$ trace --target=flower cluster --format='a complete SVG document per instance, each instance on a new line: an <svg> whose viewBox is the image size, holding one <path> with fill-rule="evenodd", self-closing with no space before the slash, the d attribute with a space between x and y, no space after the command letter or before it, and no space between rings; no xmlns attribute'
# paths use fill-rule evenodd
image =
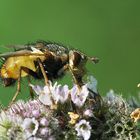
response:
<svg viewBox="0 0 140 140"><path fill-rule="evenodd" d="M114 140L124 140L122 139L131 140L135 139L134 140L138 138L140 134L139 127L138 128L136 121L135 123L133 119L131 119L131 113L134 109L135 108L131 107L130 106L126 100L122 98L123 97L118 95L112 90L110 90L107 94L106 98L105 96L104 99L104 104L107 111L106 111L104 115L105 119L104 124L101 129L105 132L103 133L102 134L102 139L106 138L106 140L108 136L112 138Z"/></svg>
<svg viewBox="0 0 140 140"><path fill-rule="evenodd" d="M55 83L52 87L51 81L49 86L41 87L37 85L38 86L31 85L32 88L36 93L39 97L40 102L44 104L45 105L52 107L52 108L56 105L60 103L61 104L62 104L66 103L69 97L72 99L70 99L76 106L81 107L82 107L86 100L89 93L88 88L87 90L87 85L83 85L80 90L77 85L74 85L72 89L70 91L67 85L61 86L63 85L57 85L57 83Z"/></svg>
<svg viewBox="0 0 140 140"><path fill-rule="evenodd" d="M50 120L52 120L54 124L53 123L53 127L59 128L57 126L58 123L56 119L52 117L51 110L50 110L46 107L39 102L41 101L35 100L31 101L31 100L25 103L24 101L19 101L11 106L9 109L5 111L5 110L1 112L0 124L0 139L4 140L8 140L12 139L17 140L27 140L25 139L34 140L42 140L42 138L46 137L51 138L52 136L52 131L50 123Z"/></svg>
<svg viewBox="0 0 140 140"><path fill-rule="evenodd" d="M0 139L5 140L12 140L10 139L19 140L81 140L86 140L93 139L98 140L119 139L123 139L123 137L132 139L132 140L138 137L138 127L134 124L136 124L130 116L133 109L128 104L122 97L115 95L113 91L109 92L106 97L102 98L98 93L97 88L97 80L92 76L88 78L88 82L80 88L75 84L71 89L66 85L63 86L56 83L53 85L50 81L49 86L42 87L37 85L30 85L37 95L36 99L25 102L22 99L13 104L7 109L1 111L0 116Z"/></svg>

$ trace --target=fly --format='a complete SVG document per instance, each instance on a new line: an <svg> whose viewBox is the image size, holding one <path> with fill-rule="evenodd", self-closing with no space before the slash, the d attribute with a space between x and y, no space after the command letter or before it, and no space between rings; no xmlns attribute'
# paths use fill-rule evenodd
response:
<svg viewBox="0 0 140 140"><path fill-rule="evenodd" d="M98 58L94 57L89 57L83 53L77 50L68 48L58 44L59 43L54 43L42 41L38 41L38 42L21 46L12 46L14 47L16 51L14 52L10 52L2 54L0 54L0 59L4 61L0 69L0 76L2 80L5 87L10 86L16 82L17 81L18 81L17 85L17 89L15 94L13 98L12 97L12 102L14 102L20 91L21 84L21 78L25 77L29 77L31 76L37 79L44 79L46 85L49 85L49 80L58 79L58 78L63 76L65 72L66 71L70 71L73 77L74 82L78 85L79 88L84 84L82 79L86 72L85 63L86 65L87 60L90 60L96 63L98 62Z"/></svg>

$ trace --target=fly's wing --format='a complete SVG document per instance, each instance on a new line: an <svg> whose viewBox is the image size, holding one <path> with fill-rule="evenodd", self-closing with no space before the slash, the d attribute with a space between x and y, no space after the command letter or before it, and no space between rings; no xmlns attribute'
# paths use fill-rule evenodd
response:
<svg viewBox="0 0 140 140"><path fill-rule="evenodd" d="M32 47L39 49L40 49L44 48L47 44L51 44L50 43L42 40L38 40L34 42L30 42L26 44L22 45L9 45L5 47L12 48L16 51L25 50L26 49L27 50L31 50Z"/></svg>
<svg viewBox="0 0 140 140"><path fill-rule="evenodd" d="M34 55L39 53L39 55L44 55L44 52L49 54L51 53L57 56L61 56L65 54L67 55L68 53L68 48L63 47L63 45L60 45L56 43L47 42L43 41L36 41L35 43L31 43L24 45L10 45L5 47L7 48L16 50L14 51L16 52L12 52L4 53L0 54L0 60L1 58L5 58L5 59L9 57L21 56ZM36 49L37 50L39 51L33 51ZM36 48L34 49L32 48Z"/></svg>
<svg viewBox="0 0 140 140"><path fill-rule="evenodd" d="M32 47L33 50L32 51L26 50L17 51L13 52L9 52L1 54L0 53L0 58L6 58L11 57L24 56L34 55L41 56L45 56L45 54L37 49L33 49Z"/></svg>
<svg viewBox="0 0 140 140"><path fill-rule="evenodd" d="M6 47L10 49L14 49L16 51L28 49L27 50L31 49L28 47L30 46L25 45L7 45Z"/></svg>
<svg viewBox="0 0 140 140"><path fill-rule="evenodd" d="M27 50L32 50L30 49L31 47L32 46L24 45L0 45L0 48L4 49L2 50L14 51L25 50L26 49Z"/></svg>
<svg viewBox="0 0 140 140"><path fill-rule="evenodd" d="M0 54L0 57L5 58L11 57L18 56L28 55L32 53L31 52L27 50L22 50L24 51L11 52L4 53Z"/></svg>
<svg viewBox="0 0 140 140"><path fill-rule="evenodd" d="M1 45L0 47L1 47L5 49L16 51L25 50L31 50L31 47L36 47L36 45L34 44L27 44L23 45L5 45L7 46ZM38 46L37 45L37 47L38 47Z"/></svg>
<svg viewBox="0 0 140 140"><path fill-rule="evenodd" d="M27 49L25 50L31 50L32 47L39 49L45 47L41 44L38 44L34 45L9 45L5 47L12 48L16 51L23 50Z"/></svg>
<svg viewBox="0 0 140 140"><path fill-rule="evenodd" d="M63 55L61 54L66 54L70 51L69 50L68 48L63 46L62 44L54 42L49 42L48 40L48 42L40 40L37 41L33 43L29 43L24 45L9 45L4 47L6 48L13 49L14 51L29 50L31 51L32 50L32 46L33 47L39 50L43 51L47 51L47 50L54 53L59 56Z"/></svg>
<svg viewBox="0 0 140 140"><path fill-rule="evenodd" d="M34 44L20 45L8 45L4 47L7 48L15 50L13 51L27 50L33 50L31 48L33 47L39 49L44 48L44 44L38 43L39 44Z"/></svg>

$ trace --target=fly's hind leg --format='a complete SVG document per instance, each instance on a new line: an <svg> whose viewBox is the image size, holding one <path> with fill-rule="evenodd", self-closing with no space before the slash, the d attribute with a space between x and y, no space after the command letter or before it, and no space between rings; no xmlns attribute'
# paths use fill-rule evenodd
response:
<svg viewBox="0 0 140 140"><path fill-rule="evenodd" d="M34 99L34 95L33 90L31 86L29 86L30 93L31 98ZM28 84L29 82L28 86L29 85L31 84L30 77L29 75L28 77Z"/></svg>
<svg viewBox="0 0 140 140"><path fill-rule="evenodd" d="M12 104L16 99L19 94L21 87L21 75L22 71L26 72L27 74L37 78L39 78L37 74L37 73L26 67L23 67L23 65L20 69L18 81L17 85L17 89L15 94L13 98L12 99L11 103L9 104ZM33 97L34 96L32 90L30 93L31 97Z"/></svg>
<svg viewBox="0 0 140 140"><path fill-rule="evenodd" d="M12 102L11 100L10 105L15 101L20 91L21 85L21 73L22 69L20 69L18 81L17 85L17 89L15 94L13 98L12 97Z"/></svg>

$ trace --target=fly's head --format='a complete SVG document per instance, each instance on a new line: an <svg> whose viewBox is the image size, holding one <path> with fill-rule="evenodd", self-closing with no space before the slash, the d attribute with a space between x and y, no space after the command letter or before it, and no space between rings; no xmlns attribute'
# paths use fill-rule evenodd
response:
<svg viewBox="0 0 140 140"><path fill-rule="evenodd" d="M73 50L72 49L69 53L69 68L73 75L75 83L80 86L84 85L83 84L82 79L83 77L86 73L85 65L87 60L87 56L84 55L77 51Z"/></svg>
<svg viewBox="0 0 140 140"><path fill-rule="evenodd" d="M69 53L69 65L71 69L83 67L85 66L87 60L87 56L85 56L85 55L80 53L80 52L73 50L72 49Z"/></svg>
<svg viewBox="0 0 140 140"><path fill-rule="evenodd" d="M89 57L83 53L79 52L81 51L71 50L69 53L69 64L71 68L78 67L84 67L87 61L88 60L89 60L96 64L97 62L98 64L99 60L97 57Z"/></svg>
<svg viewBox="0 0 140 140"><path fill-rule="evenodd" d="M71 50L69 53L69 67L71 71L72 72L74 77L75 77L75 81L77 81L77 84L81 86L82 85L83 85L82 79L83 77L86 73L86 69L85 67L87 60L89 60L95 63L97 63L99 61L98 58L94 57L89 57L84 54L80 52L75 50Z"/></svg>

